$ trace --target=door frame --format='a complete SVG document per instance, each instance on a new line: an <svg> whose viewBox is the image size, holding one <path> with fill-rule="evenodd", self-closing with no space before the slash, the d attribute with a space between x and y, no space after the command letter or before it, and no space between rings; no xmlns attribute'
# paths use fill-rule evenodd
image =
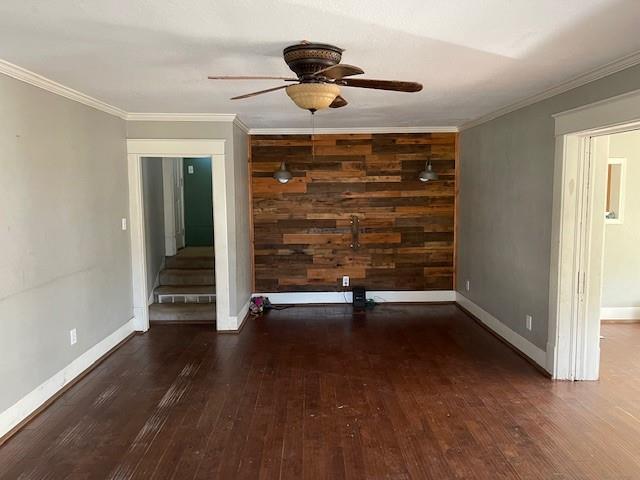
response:
<svg viewBox="0 0 640 480"><path fill-rule="evenodd" d="M218 330L229 330L230 316L230 280L228 220L228 207L226 187L225 158L225 140L177 139L127 139L127 145L129 184L129 217L131 244L131 257L133 296L134 326L135 330L145 332L149 327L149 318L147 300L149 294L146 283L147 266L146 261L146 249L144 225L144 203L142 187L142 157L174 158L195 157L211 157L213 206L216 297L216 325Z"/></svg>
<svg viewBox="0 0 640 480"><path fill-rule="evenodd" d="M605 178L598 172L608 142L602 141L602 136L640 128L640 89L621 95L554 115L556 137L549 304L549 327L547 349L547 368L556 380L597 380L599 376L600 352L600 305L602 281L601 274L604 251L604 216L599 214L600 204L604 202Z"/></svg>

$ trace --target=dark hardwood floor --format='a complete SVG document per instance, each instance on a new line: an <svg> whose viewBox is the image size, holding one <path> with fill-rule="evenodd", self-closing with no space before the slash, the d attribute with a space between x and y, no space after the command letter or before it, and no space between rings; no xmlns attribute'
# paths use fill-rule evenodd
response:
<svg viewBox="0 0 640 480"><path fill-rule="evenodd" d="M640 325L604 325L602 381L590 383L551 382L454 306L384 305L357 319L346 306L292 308L250 321L239 335L218 335L208 326L155 326L148 334L134 337L0 448L0 479L333 479L636 479L640 473Z"/></svg>

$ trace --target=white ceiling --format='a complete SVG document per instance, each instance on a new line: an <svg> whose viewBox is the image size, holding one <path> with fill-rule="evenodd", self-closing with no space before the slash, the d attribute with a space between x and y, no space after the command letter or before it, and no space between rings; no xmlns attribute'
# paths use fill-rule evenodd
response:
<svg viewBox="0 0 640 480"><path fill-rule="evenodd" d="M130 0L106 1L84 0L1 0L0 5L0 58L18 65L129 112L208 113L237 113L250 128L309 127L309 114L295 107L283 90L246 100L230 101L231 96L280 85L277 81L238 81L216 82L205 79L210 74L243 74L290 75L281 55L282 48L303 39L334 44L346 49L342 61L362 67L368 78L409 80L423 83L425 89L415 94L344 88L343 95L351 104L343 109L319 112L315 121L318 127L456 126L559 84L640 49L640 0L268 0Z"/></svg>

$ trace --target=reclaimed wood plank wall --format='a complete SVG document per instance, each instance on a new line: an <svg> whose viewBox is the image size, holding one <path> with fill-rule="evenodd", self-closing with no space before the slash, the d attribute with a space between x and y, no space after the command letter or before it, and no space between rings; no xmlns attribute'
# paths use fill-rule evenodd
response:
<svg viewBox="0 0 640 480"><path fill-rule="evenodd" d="M352 285L363 285L369 290L453 290L454 264L456 133L421 133L417 134L358 134L316 135L312 146L310 135L251 136L250 159L253 219L255 292L342 291L342 275L350 275ZM283 159L294 177L287 185L279 184L271 177ZM440 180L424 184L417 179L427 160L431 160ZM351 215L358 216L360 224L360 248L352 250Z"/></svg>

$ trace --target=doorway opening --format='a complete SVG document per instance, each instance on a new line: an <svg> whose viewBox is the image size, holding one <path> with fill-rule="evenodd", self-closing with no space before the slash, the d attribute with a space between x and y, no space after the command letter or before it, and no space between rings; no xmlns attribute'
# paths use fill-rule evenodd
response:
<svg viewBox="0 0 640 480"><path fill-rule="evenodd" d="M631 138L640 127L640 90L555 115L556 129L556 159L554 177L554 200L552 224L552 246L551 259L549 340L547 346L547 368L557 380L598 380L600 375L601 340L601 328L603 301L608 294L605 285L607 271L614 267L610 258L607 266L605 253L607 227L620 224L627 215L627 206L620 203L626 197L623 178L628 164L612 146L612 139ZM627 284L626 289L638 290L637 276L634 284ZM633 251L615 252L624 255L634 255L637 248ZM619 285L612 287L619 293L621 289ZM615 278L621 278L622 274L618 272Z"/></svg>
<svg viewBox="0 0 640 480"><path fill-rule="evenodd" d="M167 165L167 171L173 171L173 177L162 175L163 189L161 201L167 212L173 208L174 212L165 216L165 233L164 268L190 270L182 275L193 276L203 275L197 280L204 291L185 292L189 297L189 303L198 304L209 313L210 318L181 318L180 320L199 320L211 323L214 318L216 330L228 331L237 329L237 318L230 315L230 299L229 236L225 146L225 140L139 139L128 139L127 144L129 172L129 195L132 273L134 325L137 331L146 331L149 327L149 301L157 299L159 304L178 303L185 298L173 299L181 295L154 296L165 292L150 288L150 278L156 279L148 273L150 266L147 236L151 234L145 221L145 194L143 172L144 158L150 158L153 165ZM210 175L209 180L213 211L211 223L213 227L213 246L191 247L195 249L206 248L211 254L202 255L202 251L190 252L187 240L186 225L185 193L178 190L184 187L184 159L205 158L209 160ZM173 185L173 192L165 197L164 189ZM181 285L176 278L170 278L171 286ZM178 180L182 171L182 183ZM184 212L180 221L180 211ZM181 231L181 221L185 223ZM215 293L209 294L212 287ZM171 224L175 231L171 232Z"/></svg>
<svg viewBox="0 0 640 480"><path fill-rule="evenodd" d="M142 183L146 261L146 281L148 294L149 322L155 324L215 323L215 262L214 249L212 175L210 157L192 158L170 157L142 157Z"/></svg>

